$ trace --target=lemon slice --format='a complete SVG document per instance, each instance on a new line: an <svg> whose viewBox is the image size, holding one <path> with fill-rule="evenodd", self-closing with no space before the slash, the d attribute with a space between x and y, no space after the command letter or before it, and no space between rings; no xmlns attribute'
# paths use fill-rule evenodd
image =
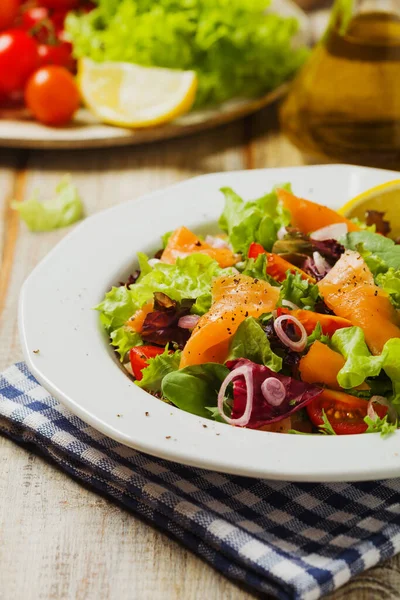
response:
<svg viewBox="0 0 400 600"><path fill-rule="evenodd" d="M352 218L356 217L362 221L365 219L365 212L369 210L377 210L385 213L385 220L389 221L391 227L391 231L388 237L397 238L400 234L400 180L394 180L374 187L359 195L346 203L338 212L348 218Z"/></svg>
<svg viewBox="0 0 400 600"><path fill-rule="evenodd" d="M194 102L197 88L197 74L193 71L183 71L158 68L149 68L129 63L113 62L98 63L85 58L80 60L78 67L78 83L83 99L86 104L101 121L114 125L124 127L144 128L165 123L189 111Z"/></svg>

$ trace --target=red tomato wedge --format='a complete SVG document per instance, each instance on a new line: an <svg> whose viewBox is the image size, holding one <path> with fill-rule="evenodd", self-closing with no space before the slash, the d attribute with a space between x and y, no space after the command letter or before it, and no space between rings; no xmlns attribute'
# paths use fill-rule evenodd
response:
<svg viewBox="0 0 400 600"><path fill-rule="evenodd" d="M322 411L324 411L333 429L337 435L345 435L365 433L368 427L364 420L367 415L368 404L367 400L360 399L343 392L330 390L325 390L320 396L307 405L306 409L309 417L313 424L318 427L323 425ZM387 414L387 407L378 404L374 404L374 410L381 419Z"/></svg>
<svg viewBox="0 0 400 600"><path fill-rule="evenodd" d="M142 378L142 370L148 366L149 359L156 357L156 356L164 353L165 349L155 346L147 346L138 346L131 349L129 354L132 370L136 379L140 381Z"/></svg>
<svg viewBox="0 0 400 600"><path fill-rule="evenodd" d="M300 309L296 310L291 310L284 308L278 308L278 316L285 314L289 314L298 319L303 325L308 335L312 334L312 333L319 322L320 324L324 335L332 336L335 331L342 328L351 327L352 325L351 321L347 319L333 315L322 314L307 310Z"/></svg>
<svg viewBox="0 0 400 600"><path fill-rule="evenodd" d="M284 189L280 188L277 192L278 197L284 206L291 214L291 226L294 227L307 234L327 226L338 223L345 223L349 231L357 231L361 228L354 223L328 207L298 197Z"/></svg>
<svg viewBox="0 0 400 600"><path fill-rule="evenodd" d="M299 273L302 278L312 283L316 282L314 278L299 268L295 266L277 254L271 253L266 251L261 244L253 242L249 248L248 257L255 259L261 254L265 254L267 257L267 269L266 267L267 274L274 278L276 281L281 282L286 279L286 274L288 270L294 274Z"/></svg>

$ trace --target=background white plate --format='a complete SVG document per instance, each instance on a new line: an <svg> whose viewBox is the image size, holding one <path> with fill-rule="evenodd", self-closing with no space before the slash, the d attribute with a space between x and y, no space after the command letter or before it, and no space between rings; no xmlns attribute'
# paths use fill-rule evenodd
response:
<svg viewBox="0 0 400 600"><path fill-rule="evenodd" d="M136 145L171 138L180 137L228 123L248 115L272 103L285 94L289 84L285 83L261 97L252 99L244 98L234 99L216 107L191 112L162 126L134 130L115 127L100 123L90 111L84 108L79 109L72 123L64 127L48 127L32 119L27 110L0 110L0 146L36 149L71 149ZM291 0L272 0L268 11L275 12L287 17L296 17L299 22L299 30L294 41L296 45L308 44L311 40L311 25L308 16Z"/></svg>
<svg viewBox="0 0 400 600"><path fill-rule="evenodd" d="M222 186L231 186L246 199L254 198L270 190L274 184L291 181L295 193L336 207L367 188L398 177L398 173L358 167L330 165L221 173L198 177L98 214L84 221L49 254L32 273L22 288L19 319L23 351L31 371L46 388L86 422L118 441L148 453L183 463L225 472L267 478L304 481L364 480L400 476L400 431L383 441L378 434L346 436L295 436L235 428L191 415L161 402L137 387L122 370L99 325L98 314L92 310L111 286L124 279L134 267L136 251L157 250L161 234L183 224L198 230L216 221L223 207L223 198L218 190Z"/></svg>

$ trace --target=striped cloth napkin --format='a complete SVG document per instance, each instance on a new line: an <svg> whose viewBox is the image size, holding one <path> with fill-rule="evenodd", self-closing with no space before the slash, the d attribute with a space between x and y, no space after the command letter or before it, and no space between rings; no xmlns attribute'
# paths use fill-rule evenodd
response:
<svg viewBox="0 0 400 600"><path fill-rule="evenodd" d="M222 474L184 466L152 457L123 446L88 426L68 410L39 385L23 363L18 363L0 375L0 432L16 441L34 446L72 476L120 503L178 540L229 578L242 582L256 590L280 599L316 600L344 584L353 576L400 551L400 479L360 483L309 484L259 480Z"/></svg>

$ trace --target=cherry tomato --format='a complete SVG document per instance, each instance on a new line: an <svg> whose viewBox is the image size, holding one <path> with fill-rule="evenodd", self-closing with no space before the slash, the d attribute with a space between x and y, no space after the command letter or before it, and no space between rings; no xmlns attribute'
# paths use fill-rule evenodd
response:
<svg viewBox="0 0 400 600"><path fill-rule="evenodd" d="M39 69L30 77L25 90L25 101L27 106L38 120L43 123L49 125L62 125L70 121L78 108L80 103L80 95L73 76L63 67L57 66L47 66Z"/></svg>
<svg viewBox="0 0 400 600"><path fill-rule="evenodd" d="M0 34L0 90L6 94L22 90L28 78L36 68L38 63L37 50L37 46L35 42L26 32L18 30L9 30Z"/></svg>
<svg viewBox="0 0 400 600"><path fill-rule="evenodd" d="M43 6L47 8L54 9L70 10L78 7L81 0L41 0L40 3Z"/></svg>
<svg viewBox="0 0 400 600"><path fill-rule="evenodd" d="M38 46L39 66L54 65L62 66L71 71L75 70L75 61L72 56L72 45L68 42L63 42L61 41L53 45L47 44L41 44Z"/></svg>
<svg viewBox="0 0 400 600"><path fill-rule="evenodd" d="M279 282L286 280L286 274L288 270L294 274L299 273L303 279L310 281L311 283L315 283L315 279L310 276L302 270L293 265L277 254L271 253L266 251L261 244L253 242L249 247L248 256L250 258L257 258L259 254L266 254L267 258L267 266L266 270L268 274Z"/></svg>
<svg viewBox="0 0 400 600"><path fill-rule="evenodd" d="M26 31L28 31L49 18L49 12L47 8L39 6L41 7L33 7L23 11L20 20L20 28Z"/></svg>
<svg viewBox="0 0 400 600"><path fill-rule="evenodd" d="M17 16L20 4L20 0L0 0L0 30L4 30L12 26Z"/></svg>
<svg viewBox="0 0 400 600"><path fill-rule="evenodd" d="M164 348L148 345L133 347L130 351L130 359L132 370L136 379L140 381L142 378L142 370L148 366L149 359L161 354L165 351Z"/></svg>
<svg viewBox="0 0 400 600"><path fill-rule="evenodd" d="M324 390L320 396L307 405L307 412L310 419L316 427L323 425L322 411L324 410L327 417L333 429L337 435L355 434L364 433L368 427L364 420L367 413L368 404L367 400L360 399L343 392L330 390ZM374 409L380 418L383 418L387 412L387 407L378 404L374 404Z"/></svg>

